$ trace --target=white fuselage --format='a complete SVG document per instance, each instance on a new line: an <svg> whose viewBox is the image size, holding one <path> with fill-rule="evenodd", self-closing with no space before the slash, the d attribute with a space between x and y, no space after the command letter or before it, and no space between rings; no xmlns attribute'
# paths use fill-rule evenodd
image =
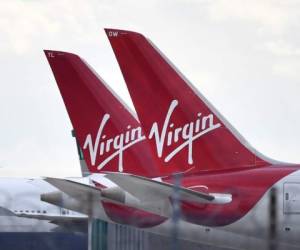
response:
<svg viewBox="0 0 300 250"><path fill-rule="evenodd" d="M31 178L8 178L0 177L0 232L49 232L55 230L58 226L49 222L49 220L45 217L54 217L59 220L59 218L66 220L70 216L87 217L77 212L71 211L67 209L47 203L40 200L40 196L42 193L56 191L58 190L40 178L29 179ZM44 219L34 219L38 217L42 218Z"/></svg>

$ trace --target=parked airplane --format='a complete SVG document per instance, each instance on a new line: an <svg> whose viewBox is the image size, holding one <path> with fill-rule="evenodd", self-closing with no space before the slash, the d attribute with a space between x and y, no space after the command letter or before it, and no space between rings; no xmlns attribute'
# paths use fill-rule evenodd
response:
<svg viewBox="0 0 300 250"><path fill-rule="evenodd" d="M40 196L45 197L45 194L51 193L53 199L53 193L55 194L59 191L41 178L26 178L0 177L0 191L1 195L0 200L0 232L42 232L61 231L65 230L70 231L87 231L87 216L69 209L63 208L63 203L50 204L47 202L41 201ZM84 178L67 178L77 182L94 185L90 181L89 175L93 172L101 172L100 170L91 168L91 173L87 168L86 164L83 158L81 149L78 146L78 152L80 159L81 172ZM122 122L129 122L135 123L138 128L139 124L134 116L125 108L122 117ZM148 150L143 150L143 157L140 157L140 161L145 160L147 156L146 151ZM72 206L78 206L78 202L73 200ZM104 111L109 108L109 104L103 106ZM126 126L123 131L119 131L125 133L128 129ZM14 188L8 189L7 187L11 186ZM131 161L131 159L126 159L126 161ZM119 104L120 108L123 104ZM110 108L107 112L111 112ZM127 116L129 120L125 120ZM153 171L156 167L152 167ZM143 174L141 171L139 174Z"/></svg>
<svg viewBox="0 0 300 250"><path fill-rule="evenodd" d="M87 232L87 216L83 214L66 209L61 206L57 206L41 201L40 198L41 194L48 192L52 192L58 190L51 185L50 185L41 178L26 178L0 177L0 191L1 195L0 200L0 233L5 232L41 232L74 231ZM78 181L80 180L72 179Z"/></svg>
<svg viewBox="0 0 300 250"><path fill-rule="evenodd" d="M128 31L106 30L127 84L142 126L125 114L123 106L103 86L93 71L78 56L69 53L53 51L45 51L66 106L89 169L107 171L105 174L92 175L97 188L67 180L46 177L46 181L59 189L64 193L46 194L43 199L55 204L63 202L64 206L104 220L133 226L164 235L171 235L174 227L171 219L175 201L173 195L175 189L180 198L181 218L177 225L178 235L183 239L236 249L267 248L269 244L270 222L269 209L269 198L271 190L276 190L276 200L274 206L277 212L275 218L277 227L271 227L278 249L299 249L299 202L296 194L300 187L297 182L300 176L299 165L282 163L270 159L262 155L252 148L207 101L187 81L152 44L140 34ZM82 205L73 207L69 197ZM179 174L181 182L178 188L174 184ZM110 107L106 111L103 105Z"/></svg>
<svg viewBox="0 0 300 250"><path fill-rule="evenodd" d="M43 178L26 178L0 177L0 233L6 233L11 232L15 233L48 232L71 232L78 231L86 233L87 231L87 221L88 217L86 215L63 208L61 204L53 205L40 200L40 196L44 193L58 191L53 186L43 180ZM83 178L80 177L71 179L78 182L89 183L89 178L85 178L88 175L86 166L84 160L80 158L81 171ZM23 240L20 244L24 243Z"/></svg>

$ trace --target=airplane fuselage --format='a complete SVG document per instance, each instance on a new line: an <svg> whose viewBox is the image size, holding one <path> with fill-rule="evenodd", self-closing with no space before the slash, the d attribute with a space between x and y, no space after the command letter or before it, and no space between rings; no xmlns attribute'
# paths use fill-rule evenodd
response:
<svg viewBox="0 0 300 250"><path fill-rule="evenodd" d="M279 249L300 249L300 240L298 236L300 232L300 173L298 165L290 165L286 166L272 166L256 168L227 170L181 176L180 184L184 187L203 192L205 190L209 193L227 193L233 195L230 203L221 205L215 204L199 204L186 201L180 201L180 217L176 226L180 238L197 242L219 246L227 246L234 249L251 249L255 247L262 249L268 247L270 237L275 237ZM174 225L173 218L168 218L149 212L131 207L130 205L113 203L109 201L104 201L93 205L93 216L109 222L124 224L152 232L169 236L173 235ZM115 185L100 174L94 174L90 178L104 186L109 187ZM174 178L164 177L162 181L170 183L174 183ZM275 214L272 218L271 209L275 209ZM272 202L271 192L276 195ZM174 202L171 197L170 202Z"/></svg>
<svg viewBox="0 0 300 250"><path fill-rule="evenodd" d="M77 216L80 218L86 218L86 216L59 206L54 205L41 201L40 197L43 193L56 191L58 190L40 178L16 178L0 177L0 232L48 232L55 231L59 225L49 223L50 218L55 218L59 222L60 218L62 223L67 221L68 217L73 218Z"/></svg>

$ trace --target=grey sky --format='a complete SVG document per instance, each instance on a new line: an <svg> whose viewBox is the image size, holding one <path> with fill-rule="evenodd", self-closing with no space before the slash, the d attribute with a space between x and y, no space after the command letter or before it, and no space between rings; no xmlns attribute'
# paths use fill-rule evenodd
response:
<svg viewBox="0 0 300 250"><path fill-rule="evenodd" d="M60 0L42 1L0 0L0 64L1 80L0 103L0 175L71 176L80 174L75 144L70 132L71 125L53 77L42 50L47 49L63 50L76 53L88 61L116 92L131 106L130 99L114 56L103 30L104 27L129 29L141 32L151 39L196 86L250 143L265 154L278 160L300 163L300 101L299 97L300 91L300 2L295 0L270 1L254 0L249 1L231 0L169 0L163 1L113 0Z"/></svg>

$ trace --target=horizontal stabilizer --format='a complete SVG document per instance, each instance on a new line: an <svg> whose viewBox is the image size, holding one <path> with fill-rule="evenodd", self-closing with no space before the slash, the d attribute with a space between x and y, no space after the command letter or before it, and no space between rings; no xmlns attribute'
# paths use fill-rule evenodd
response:
<svg viewBox="0 0 300 250"><path fill-rule="evenodd" d="M42 214L32 213L30 212L26 213L22 212L24 213L15 213L15 216L26 218L42 220L56 221L61 223L65 221L73 221L71 222L80 221L84 221L88 219L89 218L85 215L66 215L48 214ZM57 224L59 223L55 223L53 224Z"/></svg>
<svg viewBox="0 0 300 250"><path fill-rule="evenodd" d="M45 182L46 181L61 191L69 196L69 203L73 198L78 201L80 205L73 208L73 210L86 214L90 214L94 213L93 209L95 209L94 205L101 201L105 201L120 205L125 205L125 206L161 215L168 216L171 214L166 212L164 208L164 211L162 215L162 204L158 204L147 206L145 206L129 193L125 194L124 190L123 190L116 186L116 187L100 189L92 186L65 179L51 178L45 178ZM44 195L43 201L53 204L57 204L66 205L66 202L60 202L58 198L56 203L53 196L49 195L46 198ZM95 207L100 208L100 206L96 205Z"/></svg>
<svg viewBox="0 0 300 250"><path fill-rule="evenodd" d="M83 200L81 201L90 200L95 200L99 201L101 194L101 190L92 186L84 184L69 180L56 178L51 178L47 177L46 179L45 177L45 181L49 183L60 190L61 191L78 200Z"/></svg>
<svg viewBox="0 0 300 250"><path fill-rule="evenodd" d="M105 177L115 183L118 186L114 187L101 189L88 185L69 180L53 178L46 178L45 181L46 181L66 194L79 202L82 205L73 210L86 214L93 214L94 205L102 201L106 201L148 212L165 217L170 217L172 214L172 203L170 201L176 189L180 200L205 204L225 204L231 202L231 194L223 194L213 193L197 192L193 190L181 187L176 187L171 184L150 179L143 177L128 174L116 173L107 173ZM51 200L48 201L44 199L42 200L52 203Z"/></svg>
<svg viewBox="0 0 300 250"><path fill-rule="evenodd" d="M137 198L142 202L148 202L153 201L170 199L173 195L176 189L181 200L184 200L194 202L216 204L223 204L231 202L231 194L212 194L201 192L196 191L189 189L181 187L176 187L175 185L164 182L160 182L155 180L129 174L117 173L107 173L106 178L112 181L120 187L129 193Z"/></svg>

